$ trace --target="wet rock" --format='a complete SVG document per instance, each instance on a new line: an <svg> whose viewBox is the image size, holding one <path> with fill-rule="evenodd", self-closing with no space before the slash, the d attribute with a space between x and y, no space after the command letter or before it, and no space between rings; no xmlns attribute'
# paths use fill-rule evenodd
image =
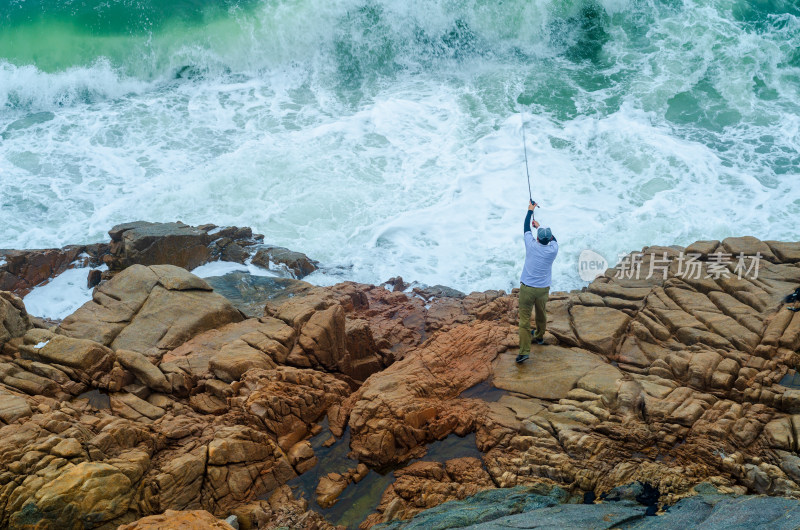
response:
<svg viewBox="0 0 800 530"><path fill-rule="evenodd" d="M421 512L449 501L465 499L483 490L496 488L490 476L483 468L479 459L470 457L449 460L445 463L433 462L417 462L394 472L396 479L383 494L376 514L371 515L365 526L396 519L409 519Z"/></svg>
<svg viewBox="0 0 800 530"><path fill-rule="evenodd" d="M569 499L569 494L561 488L550 486L538 485L534 487L518 487L511 489L497 489L480 492L463 500L452 501L424 511L409 521L392 521L391 514L386 518L389 522L375 527L385 529L457 528L463 527L500 519L509 515L523 513L535 513L540 510L561 505ZM568 525L563 526L559 524L558 528L568 528Z"/></svg>
<svg viewBox="0 0 800 530"><path fill-rule="evenodd" d="M91 245L89 246L69 246L62 249L28 250L0 250L0 291L10 291L20 297L24 296L37 285L41 284L65 271L78 259L81 254L88 253L91 257L85 261L100 265L100 257L107 252L107 245Z"/></svg>
<svg viewBox="0 0 800 530"><path fill-rule="evenodd" d="M316 502L323 508L328 508L334 505L338 500L338 498L350 483L349 473L344 474L330 473L328 475L321 477L316 489Z"/></svg>
<svg viewBox="0 0 800 530"><path fill-rule="evenodd" d="M244 272L234 272L218 277L205 278L208 284L212 286L214 291L224 296L233 303L235 307L251 318L257 318L264 315L264 308L267 303L293 297L313 288L310 284L303 281L287 278L259 276L254 276Z"/></svg>
<svg viewBox="0 0 800 530"><path fill-rule="evenodd" d="M429 286L431 287L418 288L414 288L413 292L428 301L434 298L455 298L460 299L466 296L464 293L446 286L440 285Z"/></svg>
<svg viewBox="0 0 800 530"><path fill-rule="evenodd" d="M87 278L87 287L92 288L96 286L101 282L102 278L102 273L99 269L94 269L89 271Z"/></svg>
<svg viewBox="0 0 800 530"><path fill-rule="evenodd" d="M424 453L424 444L444 437L453 432L463 435L474 429L477 417L483 410L479 403L469 404L455 398L465 390L488 378L492 370L491 365L497 354L508 347L513 329L502 323L481 321L471 325L464 325L437 335L412 355L370 378L344 405L344 414L349 414L349 425L351 429L351 448L361 461L377 466L400 463ZM334 420L332 428L339 428Z"/></svg>
<svg viewBox="0 0 800 530"><path fill-rule="evenodd" d="M116 225L108 232L112 240L111 249L111 259L107 261L111 270L121 270L134 264L145 265L155 265L168 264L190 269L200 266L209 259L210 252L207 246L212 240L205 231L182 223L153 223L142 221Z"/></svg>
<svg viewBox="0 0 800 530"><path fill-rule="evenodd" d="M289 451L288 455L289 460L299 475L315 467L318 461L310 444L308 441L297 442Z"/></svg>
<svg viewBox="0 0 800 530"><path fill-rule="evenodd" d="M282 486L269 496L268 500L260 500L247 503L232 510L242 530L248 530L260 528L299 528L315 530L344 530L343 526L336 527L327 522L317 512L308 510L308 503L303 499L295 499L289 486Z"/></svg>
<svg viewBox="0 0 800 530"><path fill-rule="evenodd" d="M266 269L276 268L271 266L273 264L284 268L291 273L294 278L301 279L306 276L317 270L318 262L312 260L302 253L293 251L282 247L265 247L259 249L253 257L252 263Z"/></svg>
<svg viewBox="0 0 800 530"><path fill-rule="evenodd" d="M250 228L228 227L220 228L213 225L204 225L196 228L180 222L172 223L153 223L142 221L136 221L115 226L108 232L111 238L110 255L106 260L112 270L121 270L135 264L144 265L173 265L190 270L215 259L244 262L250 253L244 248L263 240L263 236L253 234Z"/></svg>
<svg viewBox="0 0 800 530"><path fill-rule="evenodd" d="M320 478L317 487L315 491L317 503L323 508L328 508L337 503L342 492L352 483L360 482L369 473L369 469L363 464L359 464L356 468L352 468L341 474L337 473L330 473Z"/></svg>

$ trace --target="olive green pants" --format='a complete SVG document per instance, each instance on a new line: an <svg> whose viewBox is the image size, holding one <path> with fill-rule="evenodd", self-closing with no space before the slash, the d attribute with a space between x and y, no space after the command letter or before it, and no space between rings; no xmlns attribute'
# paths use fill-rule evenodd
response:
<svg viewBox="0 0 800 530"><path fill-rule="evenodd" d="M546 313L546 305L549 295L549 287L539 288L530 287L521 283L519 294L519 340L520 344L519 355L526 355L530 353L531 343L530 323L532 311L535 306L536 339L544 338L547 318Z"/></svg>

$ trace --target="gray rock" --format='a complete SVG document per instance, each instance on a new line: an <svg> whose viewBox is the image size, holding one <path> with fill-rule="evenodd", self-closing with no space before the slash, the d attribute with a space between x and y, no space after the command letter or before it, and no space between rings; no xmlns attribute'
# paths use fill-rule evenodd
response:
<svg viewBox="0 0 800 530"><path fill-rule="evenodd" d="M569 498L569 494L561 488L555 487L530 488L521 486L510 489L499 489L487 490L461 501L452 501L422 512L409 521L397 521L375 526L376 529L441 530L452 528L461 528L480 523L493 521L507 516L560 505Z"/></svg>
<svg viewBox="0 0 800 530"><path fill-rule="evenodd" d="M436 285L423 288L414 288L413 292L424 298L426 301L435 298L454 298L461 299L467 296L462 292L457 290L443 285Z"/></svg>
<svg viewBox="0 0 800 530"><path fill-rule="evenodd" d="M484 530L517 529L533 528L559 530L567 528L602 530L624 527L628 524L640 521L645 517L643 507L634 501L621 501L616 503L598 504L567 504L537 509L519 514L505 517L490 522L469 526L472 528Z"/></svg>
<svg viewBox="0 0 800 530"><path fill-rule="evenodd" d="M140 221L115 226L109 231L112 241L111 250L112 256L109 265L112 270L121 270L133 264L147 265L170 264L188 269L192 269L207 262L210 255L208 245L212 239L206 231L181 223L152 223Z"/></svg>
<svg viewBox="0 0 800 530"><path fill-rule="evenodd" d="M484 530L494 530L514 528L559 529L567 528L600 529L620 528L629 529L651 529L702 528L706 530L720 530L762 528L785 530L800 528L800 500L788 498L751 495L738 496L718 494L712 486L695 488L702 493L681 500L674 505L665 508L665 514L654 516L646 515L648 507L635 500L649 497L646 487L635 483L614 489L614 497L622 500L612 501L609 494L604 502L596 504L565 504L569 495L556 486L549 492L520 487L484 491L461 501L452 501L422 512L409 521L395 521L375 526L376 529L427 529L472 528Z"/></svg>

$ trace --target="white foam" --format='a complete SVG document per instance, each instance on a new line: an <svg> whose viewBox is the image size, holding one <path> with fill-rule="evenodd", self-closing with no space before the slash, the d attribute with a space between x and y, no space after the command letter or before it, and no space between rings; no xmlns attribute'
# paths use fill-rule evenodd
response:
<svg viewBox="0 0 800 530"><path fill-rule="evenodd" d="M598 66L574 64L538 38L549 17L572 16L583 2L528 1L519 14L508 15L517 26L496 24L502 10L477 10L469 22L481 38L496 36L530 54L518 62L501 56L469 58L440 69L415 67L412 53L397 60L409 69L374 81L366 73L357 90L339 89L336 68L348 66L323 52L332 39L353 39L357 62L360 42L347 26L328 31L357 2L303 2L297 9L320 14L307 34L298 30L308 21L283 2L260 10L264 31L276 33L235 65L235 76L210 76L187 83L151 82L126 88L126 79L101 64L94 67L107 96L85 104L69 98L54 110L55 119L15 133L2 143L0 197L8 198L0 212L1 246L14 248L58 247L69 243L106 240L108 227L136 218L252 227L270 242L303 252L327 267L305 279L322 284L348 279L378 284L393 276L432 285L441 283L466 292L516 286L523 258L521 227L527 200L519 114L511 108L520 92L561 99L562 104L543 103L525 111L533 195L543 206L536 218L551 226L562 248L554 270L554 290L581 287L576 259L584 248L599 252L612 264L620 254L652 244L687 244L695 240L751 234L763 239L798 239L800 120L795 112L800 100L793 74L779 68L798 47L797 21L787 21L780 31L756 32L723 17L717 9L690 2L678 10L648 8L647 3L600 0L609 15L625 17L634 3L643 10L630 16L654 17L647 33L634 39L619 24L611 24ZM673 99L707 79L742 122L717 131L665 118ZM374 2L389 14L383 17L395 38L417 23L432 34L452 26L451 2ZM21 89L30 84L31 107L61 93L75 94L95 70L47 74L23 68L2 71L12 73L10 82ZM779 96L770 100L753 96L752 81L758 75ZM593 76L618 79L608 89L594 90L578 85ZM8 111L8 121L23 117L24 111Z"/></svg>
<svg viewBox="0 0 800 530"><path fill-rule="evenodd" d="M87 286L87 278L90 268L86 267L68 269L45 284L34 288L23 300L28 313L38 317L59 320L66 318L85 303L91 300L93 289ZM96 268L102 271L107 269L107 265Z"/></svg>
<svg viewBox="0 0 800 530"><path fill-rule="evenodd" d="M210 262L194 269L190 272L201 278L206 278L220 276L235 272L243 272L248 273L253 276L275 277L279 275L274 272L254 265L248 260L244 265L236 262L220 261Z"/></svg>
<svg viewBox="0 0 800 530"><path fill-rule="evenodd" d="M49 341L39 342L34 346L34 349L40 349L47 345L50 341L48 340Z"/></svg>

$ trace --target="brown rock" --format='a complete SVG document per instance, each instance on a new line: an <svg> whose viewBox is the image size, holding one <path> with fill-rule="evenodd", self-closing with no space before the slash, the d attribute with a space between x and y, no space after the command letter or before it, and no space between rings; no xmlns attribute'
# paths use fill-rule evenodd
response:
<svg viewBox="0 0 800 530"><path fill-rule="evenodd" d="M7 424L12 423L21 418L27 417L32 415L32 411L27 401L22 397L2 393L4 394L0 394L0 419Z"/></svg>
<svg viewBox="0 0 800 530"><path fill-rule="evenodd" d="M148 267L134 265L117 274L113 279L97 288L93 299L63 321L58 331L70 337L89 339L114 348L130 350L158 359L167 350L176 348L198 333L233 322L243 321L241 314L224 298L210 291L210 287L201 280L182 269L171 265L160 265Z"/></svg>
<svg viewBox="0 0 800 530"><path fill-rule="evenodd" d="M116 468L105 463L83 462L76 465L65 465L53 479L30 491L21 503L21 508L10 515L9 524L15 528L92 528L114 519L127 511L133 493L130 480Z"/></svg>
<svg viewBox="0 0 800 530"><path fill-rule="evenodd" d="M254 369L247 372L238 388L237 397L231 398L231 406L242 410L258 419L270 433L277 437L280 446L287 451L310 432L311 425L321 420L331 407L340 403L350 392L349 385L328 374L315 371L286 367L279 367L273 370Z"/></svg>
<svg viewBox="0 0 800 530"><path fill-rule="evenodd" d="M143 383L154 390L169 393L172 391L172 387L163 373L142 354L128 350L121 349L116 351L116 355L117 359L123 366L129 370Z"/></svg>
<svg viewBox="0 0 800 530"><path fill-rule="evenodd" d="M208 512L204 510L198 510L182 511L168 510L162 514L148 516L140 519L136 522L120 526L117 530L159 530L167 528L185 530L233 530L233 527L225 522L218 519Z"/></svg>
<svg viewBox="0 0 800 530"><path fill-rule="evenodd" d="M173 363L181 367L185 372L197 377L205 377L209 375L209 364L212 358L217 358L217 364L227 365L226 357L232 356L231 363L236 365L236 359L244 356L256 360L261 367L271 367L277 363L284 364L295 339L295 331L280 320L268 316L258 319L250 319L220 327L200 334L163 357L163 363ZM238 369L226 376L231 380L238 380L243 373ZM263 354L268 356L268 360L264 360ZM247 368L246 362L242 367Z"/></svg>
<svg viewBox="0 0 800 530"><path fill-rule="evenodd" d="M437 462L417 462L395 472L396 481L384 492L377 510L379 514L371 520L378 522L385 522L401 519L408 519L424 510L452 500L461 500L486 489L494 488L491 478L482 465L480 460L472 457L465 457L446 461L444 464Z"/></svg>
<svg viewBox="0 0 800 530"><path fill-rule="evenodd" d="M34 287L60 274L68 268L75 262L79 255L90 250L96 255L107 252L107 247L103 245L93 246L69 246L62 249L28 250L6 250L0 251L0 263L6 262L0 266L0 291L10 291L21 297L26 295Z"/></svg>
<svg viewBox="0 0 800 530"><path fill-rule="evenodd" d="M328 475L321 477L315 491L317 503L323 508L328 508L334 505L337 501L342 492L346 489L350 482L350 478L349 473L345 475L341 475L337 473L329 473Z"/></svg>
<svg viewBox="0 0 800 530"><path fill-rule="evenodd" d="M270 264L275 264L288 270L294 278L300 279L314 272L317 268L318 262L311 260L304 254L281 247L266 247L258 250L252 259L252 263L267 269L273 268Z"/></svg>
<svg viewBox="0 0 800 530"><path fill-rule="evenodd" d="M463 391L486 379L491 372L491 364L502 348L497 344L507 344L510 329L505 325L493 322L478 322L473 325L463 325L437 335L422 348L404 360L395 363L381 373L373 375L345 404L351 429L351 448L360 461L377 466L401 462L424 454L423 444L443 437L452 432L466 433L474 428L477 415L483 410L479 407L467 407L459 400L454 399ZM332 429L337 429L336 423L332 421ZM412 422L413 427L407 425L406 421Z"/></svg>
<svg viewBox="0 0 800 530"><path fill-rule="evenodd" d="M19 349L24 358L46 365L54 364L69 372L71 379L95 386L107 388L111 382L113 373L112 368L115 358L114 352L101 344L89 340L67 337L42 329L31 329L25 335ZM39 371L49 377L58 377L56 371L44 369Z"/></svg>
<svg viewBox="0 0 800 530"><path fill-rule="evenodd" d="M500 355L495 363L493 385L499 388L538 398L555 400L565 398L571 389L576 387L579 380L592 370L604 364L603 359L597 355L582 350L561 348L554 346L546 346L536 350L530 362L519 366L514 362L514 355Z"/></svg>
<svg viewBox="0 0 800 530"><path fill-rule="evenodd" d="M576 305L570 310L574 328L579 339L587 348L611 355L616 350L616 346L630 319L624 312L608 307L582 306Z"/></svg>
<svg viewBox="0 0 800 530"><path fill-rule="evenodd" d="M221 428L215 432L214 439L208 446L208 462L206 480L203 486L203 495L210 499L215 512L227 511L234 505L274 490L295 476L295 472L284 454L271 438L265 434L243 426Z"/></svg>
<svg viewBox="0 0 800 530"><path fill-rule="evenodd" d="M14 338L23 336L27 330L32 327L31 323L21 299L9 292L0 291L0 352L5 343Z"/></svg>
<svg viewBox="0 0 800 530"><path fill-rule="evenodd" d="M317 459L312 448L310 443L307 441L302 441L294 445L288 452L288 457L290 462L294 467L298 474L301 474L313 468L317 463Z"/></svg>
<svg viewBox="0 0 800 530"><path fill-rule="evenodd" d="M192 269L203 264L208 260L210 253L208 248L211 238L205 231L180 223L153 223L138 221L116 226L109 231L112 241L111 249L112 255L111 266L112 270L121 270L134 264L145 265L156 265L167 264Z"/></svg>

